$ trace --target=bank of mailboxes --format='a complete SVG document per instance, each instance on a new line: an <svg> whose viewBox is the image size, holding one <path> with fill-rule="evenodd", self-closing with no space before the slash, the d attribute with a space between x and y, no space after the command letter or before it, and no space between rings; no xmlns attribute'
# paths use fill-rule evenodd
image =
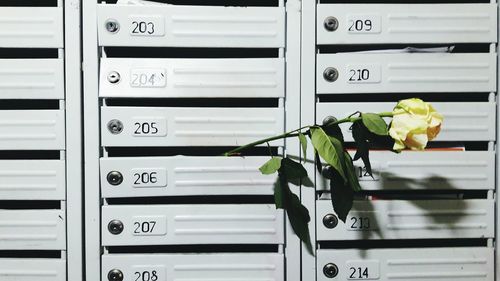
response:
<svg viewBox="0 0 500 281"><path fill-rule="evenodd" d="M497 4L475 4L318 4L316 17L317 43L319 51L316 55L316 94L331 96L316 103L316 120L320 123L330 116L342 118L356 111L377 113L391 111L395 102L386 102L388 97L396 93L427 93L427 99L436 98L441 101L431 103L445 117L441 133L436 140L450 143L450 148L420 152L405 151L399 154L386 151L370 151L373 177L367 174L362 161L354 162L362 188L372 195L365 200L356 200L344 224L336 217L327 195L316 202L316 240L328 246L317 250L317 280L442 280L494 280L494 255L492 247L458 247L428 248L427 239L495 239L495 201L492 197L464 198L449 195L472 190L495 191L495 151L463 150L461 142L496 142L496 103L491 100L465 102L466 98L445 103L439 93L454 93L455 97L473 97L478 93L497 92L497 56L489 44L497 42ZM469 51L465 48L455 52L453 44L482 43L485 49L481 52ZM419 245L414 248L394 248L391 242L396 240L414 241ZM329 249L328 242L341 240L353 245L350 249ZM318 175L316 179L316 190L321 193L330 191L329 184ZM338 94L361 95L357 101L334 102ZM349 125L341 125L346 141L354 142ZM440 44L440 48L406 48L422 44ZM379 95L381 102L363 102L368 93L373 101ZM358 240L365 240L366 249L355 248ZM383 50L383 44L398 44L388 50ZM342 46L357 45L353 53Z"/></svg>
<svg viewBox="0 0 500 281"><path fill-rule="evenodd" d="M101 195L109 202L101 208L101 231L102 247L136 246L134 253L109 253L102 256L102 280L111 280L117 274L131 280L146 275L165 281L206 278L216 280L242 279L284 280L284 255L276 252L248 253L140 253L141 246L213 245L217 248L232 245L284 245L284 213L268 203L240 204L225 198L225 203L162 203L160 196L201 196L237 195L272 196L276 177L261 175L258 169L268 158L263 156L232 157L210 156L198 156L190 155L123 157L104 157L100 159L100 175ZM243 7L166 5L150 3L143 5L118 4L98 4L98 34L100 47L114 46L230 48L275 48L277 57L249 58L224 58L224 50L215 58L135 58L132 52L128 58L104 57L100 60L99 97L105 99L133 98L139 100L143 98L193 99L206 98L262 98L283 99L285 94L285 61L276 49L285 47L285 7ZM198 107L109 105L101 107L101 146L106 147L162 147L168 149L174 147L226 147L237 146L284 132L284 107L277 102L275 107L218 107L216 99L207 106ZM157 204L114 204L112 200L154 197L161 201ZM284 144L283 140L270 143L281 148Z"/></svg>
<svg viewBox="0 0 500 281"><path fill-rule="evenodd" d="M9 151L10 156L0 160L0 199L10 201L16 208L8 208L0 201L0 251L5 251L0 260L0 281L26 281L35 279L42 281L66 281L66 205L66 166L63 154L65 149L64 78L63 39L63 6L54 7L0 7L0 48L6 48L7 53L16 48L23 48L17 58L0 58L0 100L17 100L23 108L25 100L50 100L59 105L59 109L36 108L36 104L29 109L5 109L0 110L0 150ZM42 258L38 256L30 256L30 251L60 251L61 258ZM30 151L54 151L62 156L57 159L47 158L37 156L30 159ZM60 56L40 58L31 55L31 49L36 54L38 48L51 49ZM60 207L47 208L46 206L37 207L38 200L57 202ZM24 151L22 158L16 155L17 151ZM25 201L31 201L28 206L23 206Z"/></svg>

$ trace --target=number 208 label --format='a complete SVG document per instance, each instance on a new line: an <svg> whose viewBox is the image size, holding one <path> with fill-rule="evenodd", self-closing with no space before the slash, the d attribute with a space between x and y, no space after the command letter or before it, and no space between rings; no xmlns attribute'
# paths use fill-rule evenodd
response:
<svg viewBox="0 0 500 281"><path fill-rule="evenodd" d="M354 65L347 65L346 70L347 83L352 84L358 84L381 83L381 66L378 64L358 64Z"/></svg>
<svg viewBox="0 0 500 281"><path fill-rule="evenodd" d="M132 269L134 274L133 277L128 281L163 281L167 280L165 275L166 271L165 266L161 265L141 266L143 265L139 266L133 266Z"/></svg>

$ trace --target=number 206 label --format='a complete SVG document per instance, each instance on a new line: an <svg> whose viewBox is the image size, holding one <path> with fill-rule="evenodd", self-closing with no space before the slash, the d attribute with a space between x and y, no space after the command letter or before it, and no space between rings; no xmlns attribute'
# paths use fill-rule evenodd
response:
<svg viewBox="0 0 500 281"><path fill-rule="evenodd" d="M347 65L346 69L347 83L352 84L358 84L381 83L381 66L378 64L361 64L357 65Z"/></svg>
<svg viewBox="0 0 500 281"><path fill-rule="evenodd" d="M348 270L347 275L347 280L376 280L380 279L380 265L378 261L374 260L364 260L362 261L347 261L346 266Z"/></svg>
<svg viewBox="0 0 500 281"><path fill-rule="evenodd" d="M162 168L139 168L131 170L132 178L132 186L136 188L144 188L163 187L167 186L167 173L166 169Z"/></svg>

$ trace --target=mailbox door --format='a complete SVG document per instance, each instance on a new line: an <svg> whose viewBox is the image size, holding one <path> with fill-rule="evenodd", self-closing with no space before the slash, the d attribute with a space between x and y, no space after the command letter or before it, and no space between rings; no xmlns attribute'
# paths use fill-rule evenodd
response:
<svg viewBox="0 0 500 281"><path fill-rule="evenodd" d="M32 259L20 258L0 258L0 280L5 281L31 281L35 280L40 281L66 281L66 261L59 259L54 259L36 258Z"/></svg>
<svg viewBox="0 0 500 281"><path fill-rule="evenodd" d="M317 281L361 280L383 280L406 281L414 280L431 281L439 280L446 281L462 280L467 281L489 281L494 280L494 255L493 248L465 247L463 248L418 248L390 249L370 249L366 250L352 249L345 250L341 249L330 250L326 249L318 250L317 255ZM323 271L324 268L328 269L333 266L338 267L338 274L332 278L327 277Z"/></svg>
<svg viewBox="0 0 500 281"><path fill-rule="evenodd" d="M65 211L63 210L0 210L0 250L64 250L66 247L66 243Z"/></svg>
<svg viewBox="0 0 500 281"><path fill-rule="evenodd" d="M473 199L471 200L390 200L356 201L346 220L345 224L341 221L333 228L323 221L327 215L334 214L330 200L319 200L317 204L317 237L318 241L334 240L381 239L424 239L453 238L494 238L494 200L484 199Z"/></svg>
<svg viewBox="0 0 500 281"><path fill-rule="evenodd" d="M3 69L0 73L0 99L64 99L64 62L62 58L59 59L0 59L0 69Z"/></svg>
<svg viewBox="0 0 500 281"><path fill-rule="evenodd" d="M139 59L109 58L101 60L100 88L99 95L103 97L149 97L168 98L173 97L180 98L203 97L208 98L212 97L225 98L257 98L284 97L284 58L248 59Z"/></svg>
<svg viewBox="0 0 500 281"><path fill-rule="evenodd" d="M0 160L0 197L3 200L65 200L65 160Z"/></svg>
<svg viewBox="0 0 500 281"><path fill-rule="evenodd" d="M101 176L101 186L102 196L107 198L126 197L171 196L200 195L272 195L276 176L262 175L259 170L260 166L267 161L269 157L198 157L176 156L174 157L149 157L101 158L100 162ZM116 173L118 180L113 177Z"/></svg>
<svg viewBox="0 0 500 281"><path fill-rule="evenodd" d="M473 4L406 4L402 5L386 4L319 4L317 11L317 43L321 45L334 44L371 44L375 43L386 44L391 43L395 44L414 43L422 44L429 43L488 43L497 41L497 4L485 4L475 3ZM327 24L333 20L337 22L338 26L333 32Z"/></svg>
<svg viewBox="0 0 500 281"><path fill-rule="evenodd" d="M239 205L223 204L221 205L112 205L102 207L102 242L103 246L138 245L192 244L195 240L197 244L283 244L283 211L276 209L274 205ZM112 230L117 234L111 234Z"/></svg>
<svg viewBox="0 0 500 281"><path fill-rule="evenodd" d="M318 94L372 93L385 93L408 92L412 93L431 92L455 92L459 93L472 92L496 92L496 53L339 53L335 54L317 54L317 88ZM331 75L328 81L324 76L324 71L336 71L339 77L334 80Z"/></svg>
<svg viewBox="0 0 500 281"><path fill-rule="evenodd" d="M101 111L101 119L102 141L103 146L238 146L255 141L259 139L283 133L284 127L284 112L282 108L201 108L173 107L169 108L123 107L104 107ZM118 123L122 123L122 130L111 128ZM283 145L283 139L272 143L274 145Z"/></svg>

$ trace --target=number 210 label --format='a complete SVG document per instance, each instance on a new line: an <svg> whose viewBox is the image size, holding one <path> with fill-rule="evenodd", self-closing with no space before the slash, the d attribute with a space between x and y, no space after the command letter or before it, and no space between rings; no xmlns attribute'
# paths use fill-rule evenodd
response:
<svg viewBox="0 0 500 281"><path fill-rule="evenodd" d="M352 84L377 83L381 83L381 66L377 64L362 64L364 65L358 64L360 65L347 65L346 72L347 79L347 83Z"/></svg>

